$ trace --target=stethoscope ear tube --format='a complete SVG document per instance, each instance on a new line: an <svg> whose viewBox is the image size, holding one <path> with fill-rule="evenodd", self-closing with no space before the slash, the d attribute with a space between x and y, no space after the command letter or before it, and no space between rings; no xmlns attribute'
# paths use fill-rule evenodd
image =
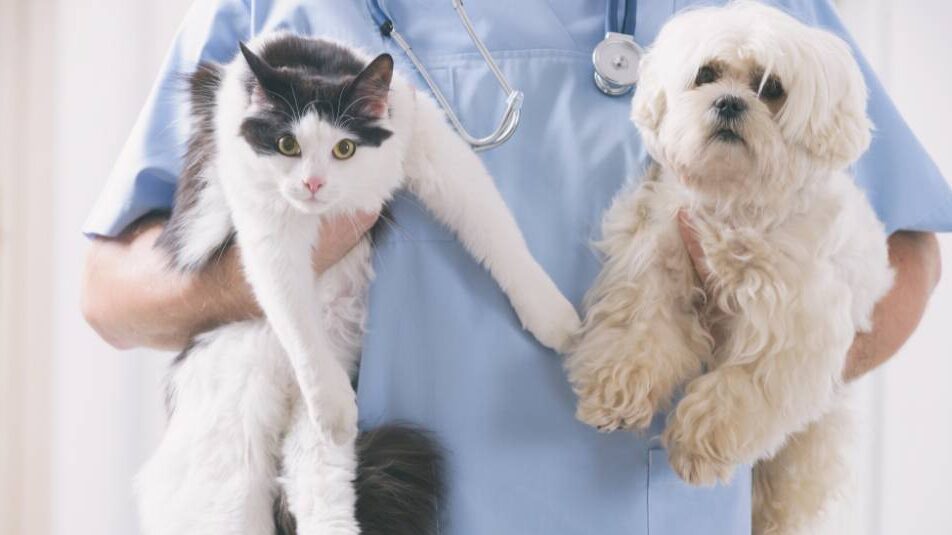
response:
<svg viewBox="0 0 952 535"><path fill-rule="evenodd" d="M496 129L487 136L478 138L470 134L461 123L445 96L433 80L427 70L404 37L398 32L395 25L382 9L378 0L369 0L371 14L384 36L392 39L403 51L419 73L446 114L448 119L461 137L476 151L488 150L500 145L510 139L515 132L520 120L520 112L524 97L523 93L512 88L508 81L475 31L463 6L462 0L452 0L453 7L472 41L506 95L506 110Z"/></svg>

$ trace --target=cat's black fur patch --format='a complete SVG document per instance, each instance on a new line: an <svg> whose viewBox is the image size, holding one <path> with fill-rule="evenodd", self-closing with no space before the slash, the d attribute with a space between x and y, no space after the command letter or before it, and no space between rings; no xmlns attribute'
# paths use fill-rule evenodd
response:
<svg viewBox="0 0 952 535"><path fill-rule="evenodd" d="M297 525L295 517L290 511L287 495L281 487L274 499L272 510L276 530L274 535L297 535ZM283 473L284 469L283 466L279 466L278 473Z"/></svg>
<svg viewBox="0 0 952 535"><path fill-rule="evenodd" d="M442 451L431 434L412 426L390 424L361 434L357 441L358 471L355 483L357 495L356 514L362 535L436 535L439 531L439 513L444 491L444 459ZM296 535L296 527L293 515L289 512L285 497L282 492L275 500L274 515L278 535Z"/></svg>
<svg viewBox="0 0 952 535"><path fill-rule="evenodd" d="M284 36L267 43L259 58L242 46L250 65L255 60L260 62L258 71L268 76L249 76L247 87L250 95L260 85L270 87L262 92L268 105L242 123L241 134L258 153L269 154L276 152L276 139L289 132L292 121L310 111L318 113L323 120L333 123L352 133L357 144L378 147L392 135L391 131L379 126L379 117L373 114L370 105L386 97L392 72L392 60L387 54L380 70L387 76L367 76L368 65L346 48L329 42L294 36ZM182 271L198 271L233 242L233 234L227 237L198 264L187 264L179 257L195 207L208 183L204 174L215 154L215 131L216 97L224 75L224 67L213 63L203 63L187 78L193 125L189 138L170 218L155 245L169 254L173 268Z"/></svg>
<svg viewBox="0 0 952 535"><path fill-rule="evenodd" d="M241 134L257 153L272 154L277 152L276 140L291 131L292 122L310 112L316 112L322 119L352 133L356 142L361 145L379 146L392 135L391 131L379 126L379 116L374 113L374 103L386 100L392 71L392 59L386 54L369 63L365 63L348 49L330 42L288 35L268 42L258 56L242 45L242 52L252 72L247 85L249 94L261 96L265 104L255 115L246 119L241 126Z"/></svg>
<svg viewBox="0 0 952 535"><path fill-rule="evenodd" d="M212 63L201 63L198 67L188 78L190 108L194 123L191 130L181 173L178 180L172 214L163 231L154 244L171 255L174 268L183 270L198 269L204 266L186 266L179 261L178 253L186 239L187 225L190 213L195 207L203 190L207 185L207 178L203 175L215 153L214 133L215 105L216 94L222 82L223 72L222 66ZM231 236L218 246L221 251L231 243Z"/></svg>
<svg viewBox="0 0 952 535"><path fill-rule="evenodd" d="M357 76L367 64L347 48L331 42L306 38L292 35L285 35L271 41L265 46L260 55L261 59L273 67L294 70L305 76L320 76L330 79L348 76Z"/></svg>

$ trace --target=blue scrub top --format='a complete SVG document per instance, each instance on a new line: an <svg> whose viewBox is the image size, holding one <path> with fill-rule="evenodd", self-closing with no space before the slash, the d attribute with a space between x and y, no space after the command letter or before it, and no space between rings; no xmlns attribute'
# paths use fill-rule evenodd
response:
<svg viewBox="0 0 952 535"><path fill-rule="evenodd" d="M372 290L358 391L363 427L391 420L414 421L436 431L450 453L450 490L441 533L460 535L622 535L734 535L750 531L750 469L739 469L732 484L711 489L692 489L676 479L654 437L661 431L662 416L643 437L628 433L600 434L574 420L574 399L558 359L522 330L507 301L490 277L412 197L401 194L392 205L394 225L378 229L375 263L378 276ZM639 176L647 157L637 133L628 120L629 99L603 96L593 85L591 53L604 31L605 2L568 0L473 1L466 5L477 30L512 83L526 95L521 124L511 141L482 155L526 237L531 250L569 298L578 304L600 267L589 243L598 236L600 215L626 179ZM169 209L185 141L180 74L190 72L199 60L226 62L234 56L238 41L279 28L347 41L373 52L390 51L406 74L414 71L400 49L379 34L364 0L199 0L189 13L107 185L84 229L90 235L114 236L146 212ZM861 60L871 90L870 113L877 128L871 149L856 167L858 180L890 232L899 229L952 230L952 192L900 116L865 62ZM501 92L446 0L390 0L382 5L420 56L466 126L479 136L493 129L505 106ZM662 24L678 10L697 3L686 0L639 1L635 38L649 46ZM787 0L776 3L806 22L822 26L849 38L827 0Z"/></svg>

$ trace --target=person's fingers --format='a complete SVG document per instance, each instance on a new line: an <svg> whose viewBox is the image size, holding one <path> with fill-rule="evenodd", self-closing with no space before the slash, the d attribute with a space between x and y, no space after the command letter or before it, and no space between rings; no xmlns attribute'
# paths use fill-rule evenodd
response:
<svg viewBox="0 0 952 535"><path fill-rule="evenodd" d="M313 258L314 269L320 274L342 258L354 247L363 236L375 223L379 217L379 213L371 212L337 216L324 220L321 225L320 236L320 242L314 251Z"/></svg>
<svg viewBox="0 0 952 535"><path fill-rule="evenodd" d="M709 273L705 260L705 255L690 217L685 210L681 209L678 214L678 220L679 232L691 259L695 269L702 281L706 280Z"/></svg>

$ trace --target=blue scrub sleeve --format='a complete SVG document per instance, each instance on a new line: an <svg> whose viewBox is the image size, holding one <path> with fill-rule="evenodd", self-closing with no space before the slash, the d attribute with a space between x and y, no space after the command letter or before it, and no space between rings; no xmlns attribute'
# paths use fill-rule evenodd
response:
<svg viewBox="0 0 952 535"><path fill-rule="evenodd" d="M153 211L165 211L171 207L188 133L186 78L200 61L228 62L236 52L238 42L249 38L251 23L251 7L244 0L199 0L190 9L165 59L144 106L95 206L84 225L83 232L90 236L116 236L137 219Z"/></svg>
<svg viewBox="0 0 952 535"><path fill-rule="evenodd" d="M102 193L84 227L86 233L92 235L115 236L138 218L152 211L168 209L171 205L187 134L186 127L183 78L201 60L226 62L234 55L237 41L250 38L252 8L243 0L200 0L190 11L163 65L158 78ZM826 28L842 36L853 46L867 80L870 91L869 111L876 128L871 148L855 167L857 180L889 232L899 230L952 231L952 192L936 166L900 115L828 0L774 0L774 4L789 11L804 22Z"/></svg>
<svg viewBox="0 0 952 535"><path fill-rule="evenodd" d="M776 0L775 3L806 23L832 31L847 41L853 49L865 76L869 91L868 112L875 126L871 147L855 166L854 171L858 183L866 193L870 202L889 233L899 230L913 230L943 232L952 231L952 190L934 162L901 116L854 40L846 29L829 0Z"/></svg>

